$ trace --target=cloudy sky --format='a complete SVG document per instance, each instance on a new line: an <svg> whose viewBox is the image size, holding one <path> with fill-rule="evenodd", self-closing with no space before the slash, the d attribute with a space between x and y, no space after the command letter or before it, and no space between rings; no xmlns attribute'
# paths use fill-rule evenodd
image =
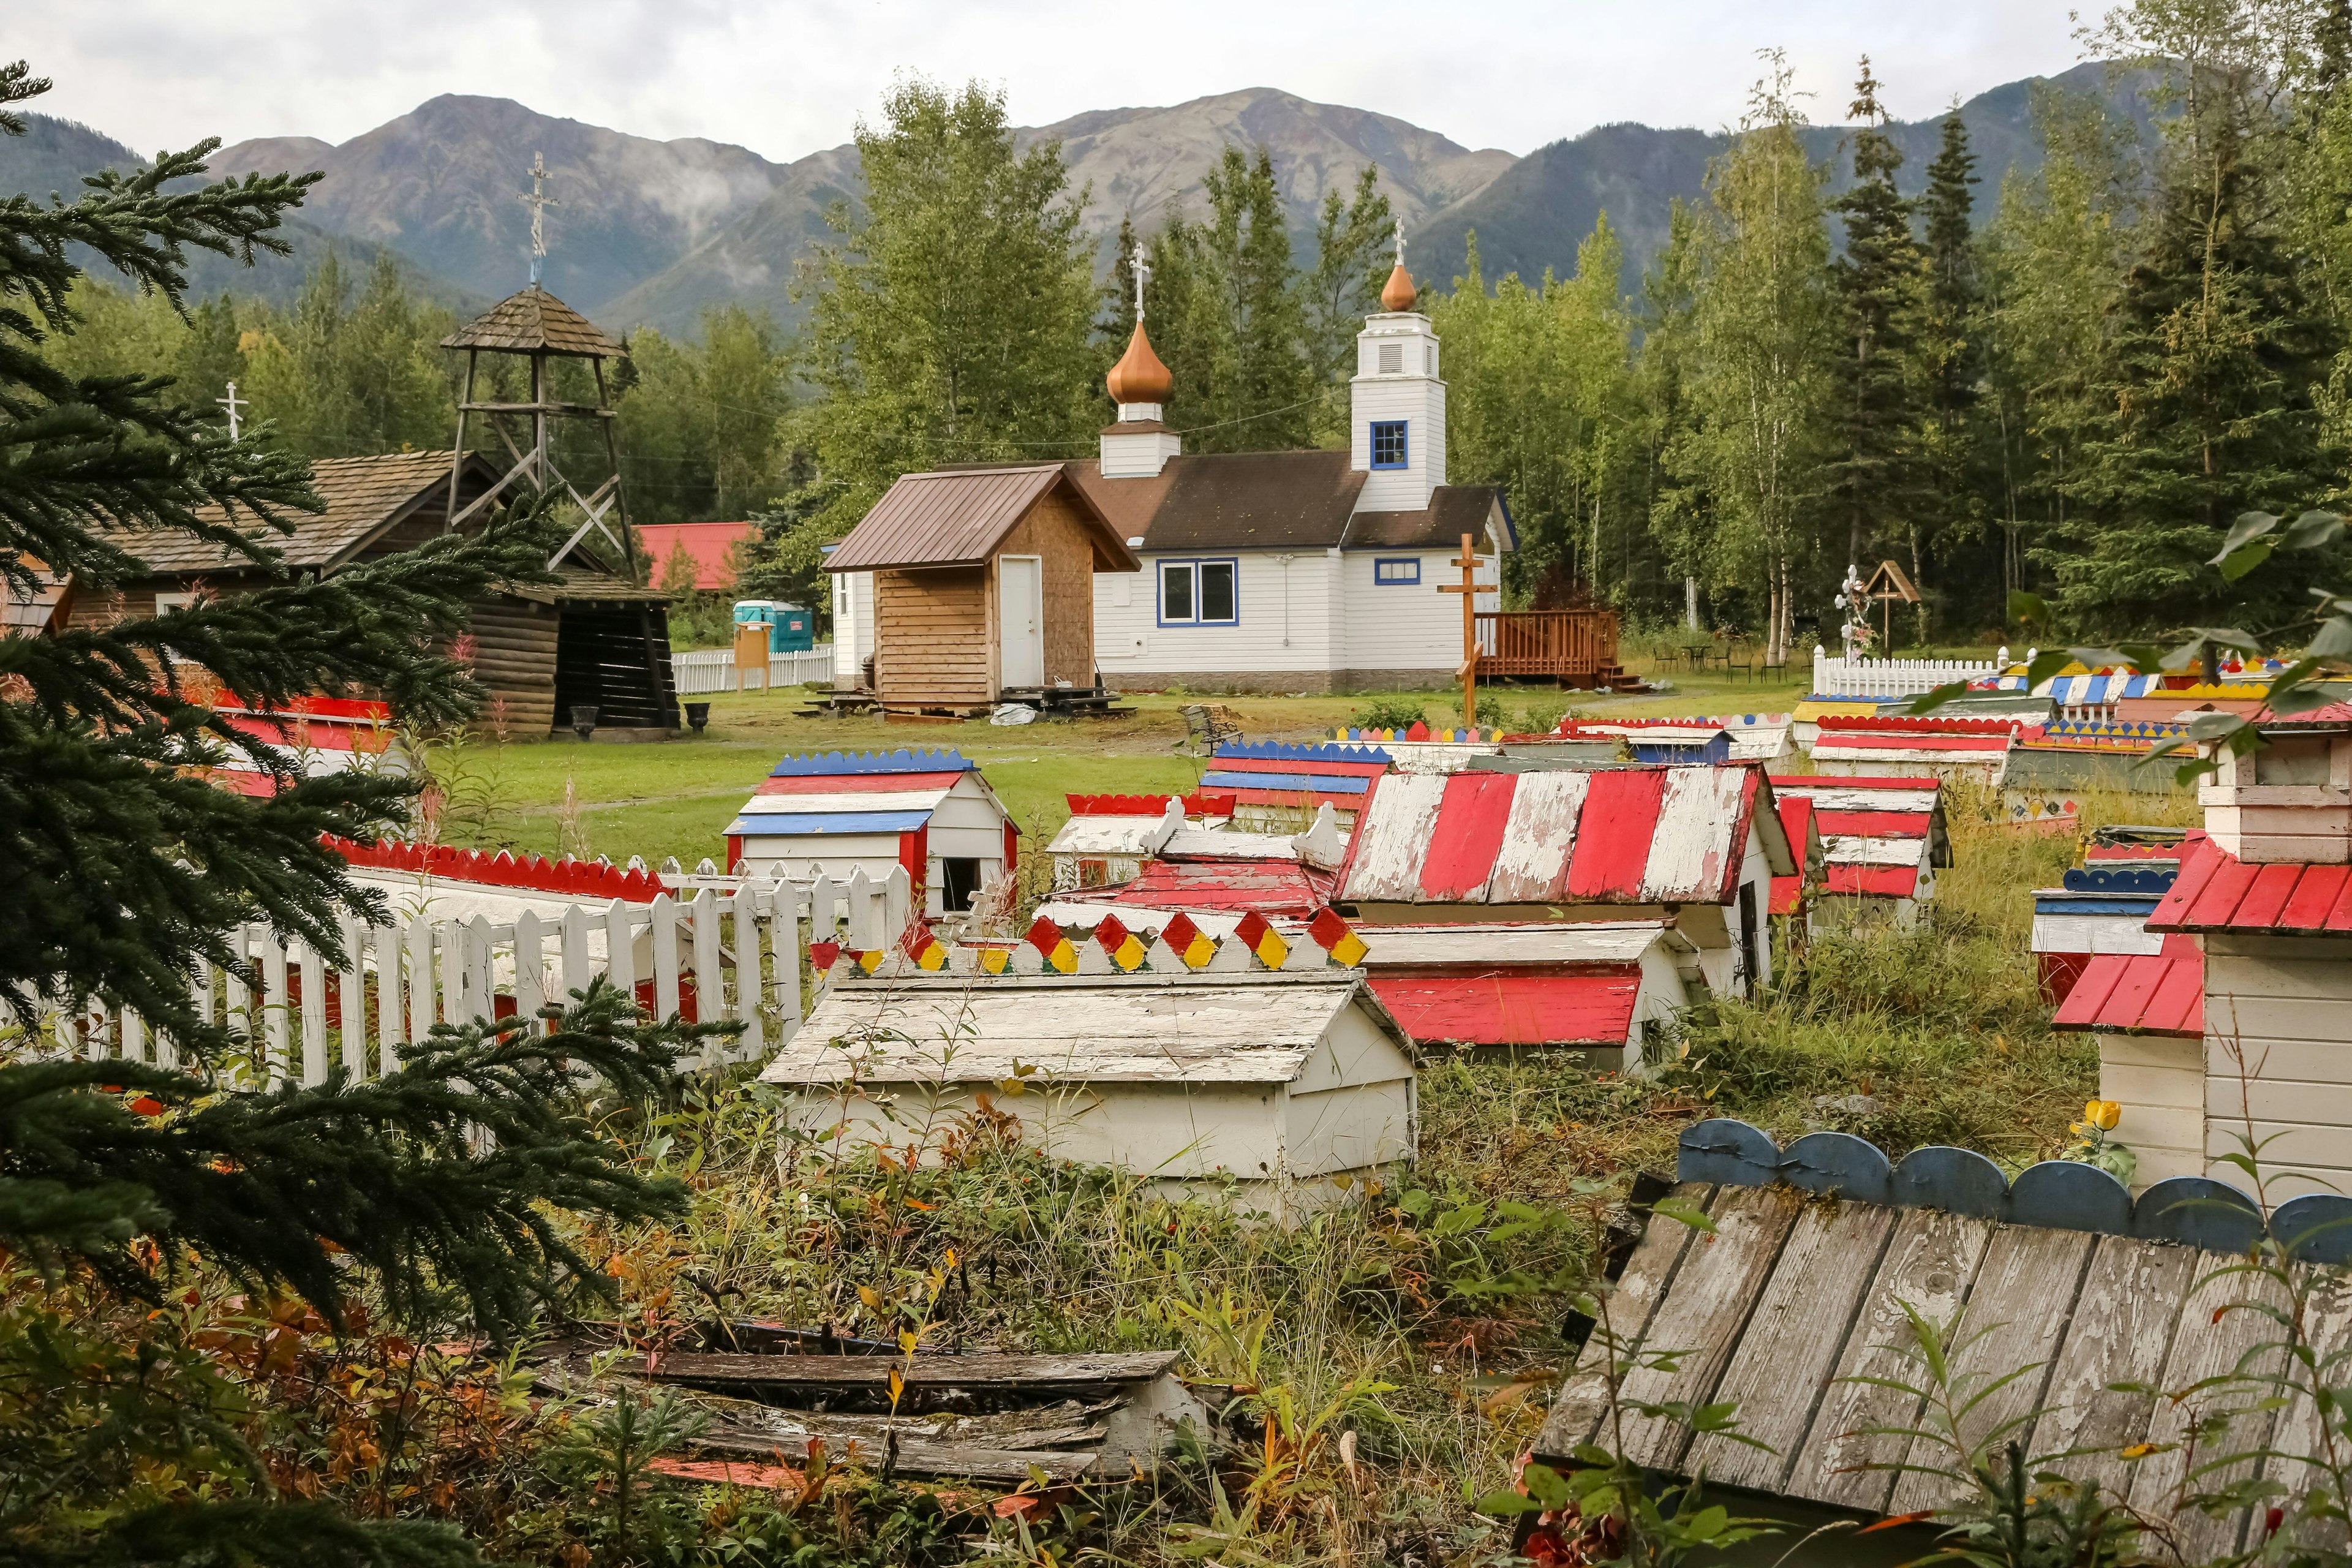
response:
<svg viewBox="0 0 2352 1568"><path fill-rule="evenodd" d="M1002 83L1017 123L1045 123L1087 109L1168 103L1245 87L1267 86L1402 117L1468 144L1518 153L1612 120L1717 127L1735 121L1764 47L1785 47L1820 120L1842 120L1855 56L1870 52L1896 117L1916 119L1999 82L2063 69L2078 58L2066 6L2052 0L1980 0L1966 5L1901 0L1649 0L1645 4L1517 0L1444 5L1383 0L1039 0L1019 5L950 0L219 0L199 7L177 0L27 0L11 19L5 46L58 83L40 109L86 121L145 153L197 140L304 133L340 142L445 91L510 96L537 110L654 137L706 136L783 160L842 142L898 70Z"/></svg>

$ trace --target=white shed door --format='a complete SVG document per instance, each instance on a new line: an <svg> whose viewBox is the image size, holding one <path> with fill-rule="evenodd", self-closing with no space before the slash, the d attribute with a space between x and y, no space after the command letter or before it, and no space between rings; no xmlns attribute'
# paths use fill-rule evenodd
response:
<svg viewBox="0 0 2352 1568"><path fill-rule="evenodd" d="M998 558L1001 637L1000 686L1003 688L1041 688L1045 683L1042 625L1042 557L1005 555Z"/></svg>

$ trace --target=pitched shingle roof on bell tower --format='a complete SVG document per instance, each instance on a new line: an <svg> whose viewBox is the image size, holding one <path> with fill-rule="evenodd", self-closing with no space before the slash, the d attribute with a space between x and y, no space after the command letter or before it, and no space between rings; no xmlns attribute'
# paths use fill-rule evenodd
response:
<svg viewBox="0 0 2352 1568"><path fill-rule="evenodd" d="M535 284L505 299L443 341L443 348L518 353L545 353L591 358L618 358L624 354L623 347L559 299Z"/></svg>

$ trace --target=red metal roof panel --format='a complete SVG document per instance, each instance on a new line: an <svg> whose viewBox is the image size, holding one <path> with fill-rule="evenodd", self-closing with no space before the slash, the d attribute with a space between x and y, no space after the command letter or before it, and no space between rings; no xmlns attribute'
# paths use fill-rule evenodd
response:
<svg viewBox="0 0 2352 1568"><path fill-rule="evenodd" d="M1432 902L1482 901L1500 848L1518 774L1463 772L1447 778L1434 832L1421 870L1419 899Z"/></svg>
<svg viewBox="0 0 2352 1568"><path fill-rule="evenodd" d="M2214 853L2221 858L2182 923L2194 929L2217 929L2235 924L2235 916L2260 868L2222 854L2216 848Z"/></svg>
<svg viewBox="0 0 2352 1568"><path fill-rule="evenodd" d="M2277 918L2279 925L2286 930L2316 931L2325 929L2330 911L2336 908L2352 868L2343 866L2315 866L2308 868L2284 903Z"/></svg>
<svg viewBox="0 0 2352 1568"><path fill-rule="evenodd" d="M1368 979L1371 989L1415 1041L1428 1044L1622 1046L1631 1028L1640 984L1638 966L1628 965L1605 973L1546 974L1509 969L1473 970L1446 973L1372 970Z"/></svg>
<svg viewBox="0 0 2352 1568"><path fill-rule="evenodd" d="M2274 863L2261 866L2231 920L2232 924L2276 927L2279 917L2307 868L2304 864Z"/></svg>
<svg viewBox="0 0 2352 1568"><path fill-rule="evenodd" d="M1641 902L1643 877L1657 828L1667 769L1633 769L1598 773L1591 775L1568 868L1566 896L1574 901Z"/></svg>
<svg viewBox="0 0 2352 1568"><path fill-rule="evenodd" d="M1894 867L1864 864L1833 863L1825 868L1824 890L1830 894L1910 898L1916 894L1919 872L1916 867Z"/></svg>

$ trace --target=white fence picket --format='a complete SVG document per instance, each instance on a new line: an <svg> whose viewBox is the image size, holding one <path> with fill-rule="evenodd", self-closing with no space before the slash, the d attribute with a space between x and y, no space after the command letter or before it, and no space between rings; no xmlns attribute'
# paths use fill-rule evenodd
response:
<svg viewBox="0 0 2352 1568"><path fill-rule="evenodd" d="M387 1075L399 1069L403 1039L403 989L401 975L405 943L404 928L396 921L393 926L373 928L373 942L377 960L378 1072Z"/></svg>
<svg viewBox="0 0 2352 1568"><path fill-rule="evenodd" d="M357 1079L366 1078L366 973L365 962L368 929L361 921L345 916L341 922L344 963L337 973L338 1013L341 1065L348 1078Z"/></svg>
<svg viewBox="0 0 2352 1568"><path fill-rule="evenodd" d="M303 1084L313 1087L324 1083L329 1076L325 997L327 965L323 956L306 942L294 944L291 956L296 963L299 998Z"/></svg>
<svg viewBox="0 0 2352 1568"><path fill-rule="evenodd" d="M667 894L660 894L651 901L651 956L655 1017L666 1021L680 1013L679 968L677 925L679 905Z"/></svg>
<svg viewBox="0 0 2352 1568"><path fill-rule="evenodd" d="M272 931L263 928L257 931L263 984L262 994L257 1000L261 1013L268 1081L273 1088L283 1082L289 1071L289 966L286 944Z"/></svg>
<svg viewBox="0 0 2352 1568"><path fill-rule="evenodd" d="M734 654L730 648L691 650L673 653L671 660L676 692L682 698L738 690ZM782 688L834 678L832 645L822 645L808 650L771 655L764 669L749 671L749 684L752 689Z"/></svg>
<svg viewBox="0 0 2352 1568"><path fill-rule="evenodd" d="M772 896L761 884L745 884L733 898L733 939L734 975L728 1016L744 1026L734 1044L737 1059L757 1059L765 1053L761 1014L765 994L760 917Z"/></svg>

